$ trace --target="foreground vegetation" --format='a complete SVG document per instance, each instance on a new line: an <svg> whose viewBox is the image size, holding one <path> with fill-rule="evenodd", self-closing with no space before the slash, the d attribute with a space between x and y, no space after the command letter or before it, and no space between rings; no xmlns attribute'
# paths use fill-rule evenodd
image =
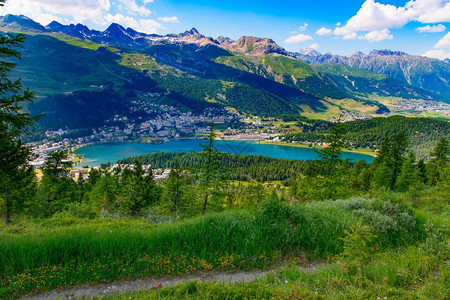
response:
<svg viewBox="0 0 450 300"><path fill-rule="evenodd" d="M58 216L45 220L25 221L14 226L4 227L0 236L0 246L3 254L0 258L0 265L4 266L2 273L2 287L3 295L17 296L30 291L39 291L86 282L97 283L155 275L184 274L198 270L266 268L281 257L299 250L306 252L310 259L330 259L346 250L349 240L341 237L356 237L363 240L369 239L361 230L369 225L374 238L369 242L367 254L410 244L424 239L425 230L424 221L409 209L398 204L357 198L347 200L331 201L291 206L276 199L272 199L253 210L225 212L168 224L151 225L143 219L139 221L102 219L94 221ZM359 260L358 255L349 253L351 259Z"/></svg>
<svg viewBox="0 0 450 300"><path fill-rule="evenodd" d="M448 268L440 266L434 262L433 258L412 246L399 250L392 250L373 255L372 260L365 266L366 270L364 274L348 270L344 262L338 260L319 266L312 272L305 272L300 269L301 265L293 263L272 274L254 282L234 284L212 283L203 283L199 281L193 281L173 287L165 287L106 298L107 299L156 299L279 299L445 299L449 292L448 285Z"/></svg>
<svg viewBox="0 0 450 300"><path fill-rule="evenodd" d="M199 154L164 155L146 158L171 167L170 176L165 180L156 183L151 170L144 168L139 157L125 167L92 169L87 179L82 176L75 180L68 175L71 165L64 151L50 154L42 170L42 179L37 183L29 163L30 151L19 138L34 120L28 114L20 112L19 102L32 100L34 94L22 89L20 81L11 82L7 76L15 64L2 61L0 92L0 163L1 212L6 223L0 229L0 298L11 298L84 283L94 284L150 276L175 276L210 270L268 269L286 260L291 263L259 281L230 285L193 282L162 288L158 284L153 290L117 297L168 298L377 298L445 298L449 293L449 253L448 232L450 188L450 149L448 140L443 136L425 159L417 160L409 150L408 135L402 132L385 137L376 158L370 165L363 161L352 163L341 158L345 128L340 124L329 128L325 135L328 146L317 151L319 160L306 163L249 156L241 157L225 155L214 149L215 133L212 129ZM0 47L6 58L21 57L15 49L24 40L22 35L0 37ZM308 274L298 269L295 262L313 262L318 267ZM279 180L276 184L267 180Z"/></svg>

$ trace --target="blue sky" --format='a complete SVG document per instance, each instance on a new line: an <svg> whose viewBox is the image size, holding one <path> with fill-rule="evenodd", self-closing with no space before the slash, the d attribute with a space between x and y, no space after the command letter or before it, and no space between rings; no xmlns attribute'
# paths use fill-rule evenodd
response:
<svg viewBox="0 0 450 300"><path fill-rule="evenodd" d="M296 51L302 48L313 48L320 52L347 55L359 51L367 53L374 49L389 49L402 51L416 55L425 55L442 59L450 57L450 0L342 0L311 0L307 1L267 0L263 1L229 0L225 1L199 0L8 0L1 14L23 14L45 25L54 19L64 24L75 23L83 23L94 29L103 30L111 23L115 22L142 32L163 34L183 32L195 26L202 34L215 38L221 35L237 39L243 35L269 37L289 51Z"/></svg>

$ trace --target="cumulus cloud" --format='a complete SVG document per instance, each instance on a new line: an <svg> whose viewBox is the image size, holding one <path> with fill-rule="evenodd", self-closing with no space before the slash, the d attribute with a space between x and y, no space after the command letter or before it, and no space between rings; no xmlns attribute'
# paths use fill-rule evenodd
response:
<svg viewBox="0 0 450 300"><path fill-rule="evenodd" d="M165 23L179 23L179 21L177 17L175 16L171 17L167 17L168 16L164 17L160 17L157 19Z"/></svg>
<svg viewBox="0 0 450 300"><path fill-rule="evenodd" d="M430 50L423 54L424 56L436 58L441 59L450 58L450 32L448 32L442 39L437 42L434 46L435 49Z"/></svg>
<svg viewBox="0 0 450 300"><path fill-rule="evenodd" d="M418 21L422 23L431 23L446 22L450 22L450 2L447 0L413 0L406 3L405 7L409 16L411 20Z"/></svg>
<svg viewBox="0 0 450 300"><path fill-rule="evenodd" d="M358 38L357 34L354 32L350 32L352 33L345 34L343 37L344 40L354 40Z"/></svg>
<svg viewBox="0 0 450 300"><path fill-rule="evenodd" d="M366 0L356 15L349 19L345 25L341 27L337 27L333 32L337 35L345 35L353 32L362 31L373 31L396 27L400 27L404 25L409 21L405 14L406 9L402 7L398 8L396 6L387 4L387 5L378 3L373 0Z"/></svg>
<svg viewBox="0 0 450 300"><path fill-rule="evenodd" d="M446 0L412 0L408 2L403 6L398 7L394 5L380 3L373 0L366 0L362 5L358 12L345 23L345 25L336 27L333 33L339 36L348 37L355 33L362 31L369 31L363 38L372 41L380 41L386 39L391 39L394 37L387 32L391 28L400 28L411 21L415 21L425 23L450 22L450 1ZM439 30L443 27L436 25L429 28L424 28L424 30Z"/></svg>
<svg viewBox="0 0 450 300"><path fill-rule="evenodd" d="M437 25L432 26L428 25L423 27L420 27L416 28L417 31L421 33L427 32L430 33L442 32L446 30L446 26L442 25L443 24L439 24Z"/></svg>
<svg viewBox="0 0 450 300"><path fill-rule="evenodd" d="M3 13L8 14L23 14L43 24L48 24L51 20L60 18L57 16L62 16L77 22L82 22L86 20L90 20L101 25L104 21L103 16L110 10L111 4L109 0L62 0L58 1L50 0L22 0L20 1L7 1L5 6L2 10Z"/></svg>
<svg viewBox="0 0 450 300"><path fill-rule="evenodd" d="M152 33L157 33L158 29L164 28L160 23L154 20L150 19L143 19L137 20L132 17L119 14L111 15L113 14L108 14L104 17L108 23L116 23L120 24L125 27L130 27L138 31L151 34Z"/></svg>
<svg viewBox="0 0 450 300"><path fill-rule="evenodd" d="M119 0L119 1L123 6L126 11L133 15L137 14L141 16L149 16L151 13L151 11L144 6L140 6L137 4L135 0Z"/></svg>
<svg viewBox="0 0 450 300"><path fill-rule="evenodd" d="M290 37L285 40L286 43L297 43L304 42L309 40L313 40L313 38L311 36L303 34L299 34Z"/></svg>
<svg viewBox="0 0 450 300"><path fill-rule="evenodd" d="M449 32L433 47L436 48L443 48L449 50L450 50L450 32Z"/></svg>
<svg viewBox="0 0 450 300"><path fill-rule="evenodd" d="M376 42L384 40L389 40L393 39L393 36L388 29L385 29L377 31L372 31L368 33L363 36L359 37L359 39L365 39L372 43L372 42Z"/></svg>
<svg viewBox="0 0 450 300"><path fill-rule="evenodd" d="M319 29L315 32L315 33L320 36L325 36L330 35L332 34L332 30L324 27L323 27Z"/></svg>
<svg viewBox="0 0 450 300"><path fill-rule="evenodd" d="M291 31L290 34L292 34L296 35L300 33L301 32L305 31L309 25L308 23L305 23L299 27L298 30Z"/></svg>
<svg viewBox="0 0 450 300"><path fill-rule="evenodd" d="M150 33L156 33L158 29L164 28L160 22L179 22L177 17L163 17L159 21L147 18L153 13L145 6L154 0L49 0L9 0L2 9L2 13L7 14L25 15L44 25L46 25L55 20L62 23L91 23L104 27L113 22L118 23L126 27L131 27L139 31Z"/></svg>
<svg viewBox="0 0 450 300"><path fill-rule="evenodd" d="M305 31L307 29L308 25L308 23L304 23L303 25L299 27L298 31L301 32Z"/></svg>
<svg viewBox="0 0 450 300"><path fill-rule="evenodd" d="M448 51L441 49L433 49L435 50L430 50L424 53L423 56L429 57L431 58L435 58L443 60L443 59L450 58L450 51Z"/></svg>
<svg viewBox="0 0 450 300"><path fill-rule="evenodd" d="M320 48L320 45L316 43L314 43L310 45L309 48L316 50L316 49Z"/></svg>

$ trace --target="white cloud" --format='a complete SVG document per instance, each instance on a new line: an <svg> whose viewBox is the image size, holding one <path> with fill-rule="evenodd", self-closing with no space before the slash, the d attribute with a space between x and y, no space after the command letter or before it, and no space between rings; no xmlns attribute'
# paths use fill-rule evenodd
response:
<svg viewBox="0 0 450 300"><path fill-rule="evenodd" d="M117 23L125 27L130 27L138 31L151 34L152 33L157 33L158 29L165 28L161 24L154 20L150 19L145 19L137 20L134 18L129 16L125 16L121 14L117 14L113 15L108 13L105 18L108 23Z"/></svg>
<svg viewBox="0 0 450 300"><path fill-rule="evenodd" d="M356 15L349 19L345 25L341 27L337 27L333 32L337 35L346 35L353 32L362 31L373 31L382 30L386 28L399 27L404 25L409 21L405 14L406 9L402 7L398 8L393 5L387 5L378 3L373 0L366 0Z"/></svg>
<svg viewBox="0 0 450 300"><path fill-rule="evenodd" d="M151 11L146 8L146 7L138 5L135 0L118 0L124 5L124 9L131 14L135 15L136 14L137 14L141 16L149 16L151 13Z"/></svg>
<svg viewBox="0 0 450 300"><path fill-rule="evenodd" d="M300 26L298 30L290 31L290 34L296 35L306 30L308 26L308 23L305 23L301 26Z"/></svg>
<svg viewBox="0 0 450 300"><path fill-rule="evenodd" d="M316 43L314 43L310 45L309 48L316 50L316 49L320 48L320 45Z"/></svg>
<svg viewBox="0 0 450 300"><path fill-rule="evenodd" d="M433 47L436 48L441 48L445 49L450 50L450 32L449 32Z"/></svg>
<svg viewBox="0 0 450 300"><path fill-rule="evenodd" d="M435 49L430 50L423 54L425 56L441 59L448 58L450 58L450 32L448 32L442 39L437 42L434 46Z"/></svg>
<svg viewBox="0 0 450 300"><path fill-rule="evenodd" d="M44 25L48 24L54 20L65 24L72 23L83 23L94 24L104 28L112 22L118 23L126 27L131 27L136 30L148 33L155 33L165 27L157 20L147 18L153 13L145 6L150 3L154 0L53 0L8 0L2 10L2 14L23 14ZM174 23L178 22L177 17L163 17L159 20L166 23L170 22Z"/></svg>
<svg viewBox="0 0 450 300"><path fill-rule="evenodd" d="M315 33L320 36L324 36L333 34L332 33L332 30L324 27L323 27L319 29L315 32Z"/></svg>
<svg viewBox="0 0 450 300"><path fill-rule="evenodd" d="M286 39L285 42L288 43L297 43L304 42L309 40L313 40L313 38L311 36L303 34L297 34L299 35L292 36Z"/></svg>
<svg viewBox="0 0 450 300"><path fill-rule="evenodd" d="M450 2L447 0L413 0L406 3L405 7L411 20L420 21L418 22L425 23L450 22Z"/></svg>
<svg viewBox="0 0 450 300"><path fill-rule="evenodd" d="M167 17L167 16L165 17L159 17L158 20L159 20L166 23L179 23L179 21L177 17L175 16L171 17Z"/></svg>
<svg viewBox="0 0 450 300"><path fill-rule="evenodd" d="M416 28L417 31L421 33L427 32L431 33L442 32L446 30L446 26L442 25L443 24L439 24L437 25L432 26L428 25L423 27L420 27Z"/></svg>
<svg viewBox="0 0 450 300"><path fill-rule="evenodd" d="M350 33L349 33L343 36L343 39L346 40L354 40L358 38L357 34L354 32Z"/></svg>
<svg viewBox="0 0 450 300"><path fill-rule="evenodd" d="M359 37L359 39L365 39L372 43L373 42L378 42L384 40L389 40L393 39L393 35L391 35L389 30L388 29L385 29L377 31L372 31L368 33L363 36Z"/></svg>
<svg viewBox="0 0 450 300"><path fill-rule="evenodd" d="M300 26L298 31L301 32L305 31L307 28L308 27L308 23L304 23L304 25Z"/></svg>
<svg viewBox="0 0 450 300"><path fill-rule="evenodd" d="M337 25L333 33L339 36L350 37L352 33L356 33L360 31L368 31L368 37L364 36L363 38L372 41L382 40L379 38L388 39L394 38L392 35L383 31L392 28L400 28L411 21L415 21L423 23L427 23L450 22L450 1L446 0L412 0L408 2L403 6L398 7L394 5L380 3L373 0L366 0L362 5L356 15L350 18L344 26ZM427 30L441 30L443 25L437 25L435 26L428 26L423 27L424 32ZM426 31L429 32L439 32L437 31Z"/></svg>
<svg viewBox="0 0 450 300"><path fill-rule="evenodd" d="M86 20L90 20L101 25L104 14L110 10L111 5L109 0L61 0L57 1L51 0L22 0L20 1L7 1L5 6L2 10L2 13L7 14L23 14L45 25L49 23L52 19L57 19L61 16L72 20L75 22L82 22Z"/></svg>
<svg viewBox="0 0 450 300"><path fill-rule="evenodd" d="M446 58L450 58L450 51L447 51L442 49L438 49L436 50L430 50L424 53L423 56L427 56L428 57L440 59L442 60Z"/></svg>

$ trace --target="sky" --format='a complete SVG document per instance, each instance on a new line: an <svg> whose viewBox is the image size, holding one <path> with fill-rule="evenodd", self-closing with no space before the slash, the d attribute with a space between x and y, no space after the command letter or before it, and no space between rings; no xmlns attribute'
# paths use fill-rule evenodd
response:
<svg viewBox="0 0 450 300"><path fill-rule="evenodd" d="M360 51L367 53L374 49L388 49L405 52L414 55L423 55L441 59L450 58L450 0L307 0L228 0L224 1L208 0L7 0L6 5L0 8L0 15L13 14L27 16L45 26L54 20L64 24L81 23L92 29L104 30L113 22L147 33L167 34L184 32L194 27L202 34L213 37L224 36L237 40L242 36L268 37L289 51L297 51L303 48L312 48L320 52L347 55Z"/></svg>

